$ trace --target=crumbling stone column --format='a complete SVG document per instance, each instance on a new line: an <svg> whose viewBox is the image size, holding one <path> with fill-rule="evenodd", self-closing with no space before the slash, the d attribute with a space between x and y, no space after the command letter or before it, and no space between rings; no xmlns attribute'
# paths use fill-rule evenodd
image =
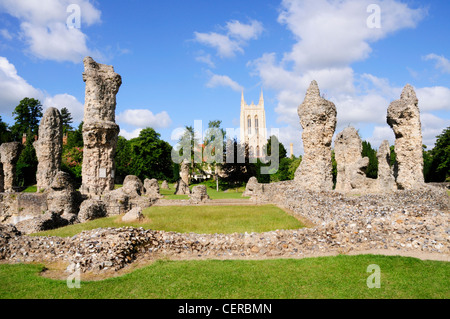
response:
<svg viewBox="0 0 450 319"><path fill-rule="evenodd" d="M391 103L387 111L387 122L394 132L396 137L395 144L395 150L397 163L397 167L394 174L399 189L412 189L424 187L423 165L422 138L420 116L420 111L418 105L418 100L414 90L411 85L407 84L402 91L400 99Z"/></svg>
<svg viewBox="0 0 450 319"><path fill-rule="evenodd" d="M3 168L3 164L1 162L1 156L0 159L0 193L3 192L4 192L4 179Z"/></svg>
<svg viewBox="0 0 450 319"><path fill-rule="evenodd" d="M295 184L302 189L321 191L331 191L333 187L331 153L331 147L332 139L336 126L336 119L337 113L335 104L321 97L319 88L316 81L312 81L307 91L304 101L298 108L298 113L303 130L302 136L304 149L304 155L301 163L295 174Z"/></svg>
<svg viewBox="0 0 450 319"><path fill-rule="evenodd" d="M390 146L388 141L384 140L380 146L377 153L378 165L378 178L377 176L378 189L381 191L392 191L397 189L397 186L395 182L395 178L393 173L393 169L390 166Z"/></svg>
<svg viewBox="0 0 450 319"><path fill-rule="evenodd" d="M181 178L186 185L189 186L189 164L190 164L188 160L186 159L184 159L180 165L180 172Z"/></svg>
<svg viewBox="0 0 450 319"><path fill-rule="evenodd" d="M347 127L337 135L334 144L336 163L337 161L337 174L336 191L345 192L356 190L370 190L374 185L375 180L367 178L365 172L369 163L369 157L362 157L362 141L356 129L352 127Z"/></svg>
<svg viewBox="0 0 450 319"><path fill-rule="evenodd" d="M49 189L53 182L53 181L61 166L61 162L63 138L63 131L61 114L58 109L52 107L47 109L41 120L39 128L39 139L33 143L38 160L38 164L36 177L37 183L37 191L40 192Z"/></svg>
<svg viewBox="0 0 450 319"><path fill-rule="evenodd" d="M101 195L105 191L114 190L114 184L115 166L114 159L119 131L119 127L115 122L116 96L122 83L121 76L114 72L113 66L96 63L91 57L85 57L84 62L85 70L83 74L83 79L86 84L83 135L84 144L82 174L82 185L80 190L83 194L92 195Z"/></svg>
<svg viewBox="0 0 450 319"><path fill-rule="evenodd" d="M3 182L4 192L10 193L16 191L14 190L15 170L17 161L20 155L21 148L21 144L18 142L13 142L9 143L4 143L0 145L0 158L3 165Z"/></svg>

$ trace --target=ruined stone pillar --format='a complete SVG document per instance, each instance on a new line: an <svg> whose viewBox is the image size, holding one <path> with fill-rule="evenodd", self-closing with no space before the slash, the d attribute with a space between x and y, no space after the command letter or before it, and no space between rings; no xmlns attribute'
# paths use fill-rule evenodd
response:
<svg viewBox="0 0 450 319"><path fill-rule="evenodd" d="M3 164L1 162L1 155L0 158L0 193L3 192L4 192L4 179L3 168Z"/></svg>
<svg viewBox="0 0 450 319"><path fill-rule="evenodd" d="M20 155L21 148L21 144L18 142L13 142L9 143L4 143L0 145L0 158L3 165L3 176L4 174L3 182L4 192L10 193L16 191L14 190L15 170L17 161Z"/></svg>
<svg viewBox="0 0 450 319"><path fill-rule="evenodd" d="M397 189L394 176L393 171L390 166L390 146L388 141L384 140L380 146L377 153L378 165L378 174L377 178L378 188L381 191L392 191Z"/></svg>
<svg viewBox="0 0 450 319"><path fill-rule="evenodd" d="M337 164L337 181L335 190L341 192L346 192L354 190L368 190L372 189L376 181L367 177L365 172L369 164L369 157L362 157L362 141L356 129L352 127L347 127L337 135L334 143L335 157Z"/></svg>
<svg viewBox="0 0 450 319"><path fill-rule="evenodd" d="M121 76L114 72L113 66L96 63L91 57L85 57L84 62L85 70L83 74L83 79L86 84L84 117L83 130L83 138L84 144L82 174L82 185L80 190L83 194L92 195L101 195L105 191L114 190L114 184L115 166L114 159L119 131L119 127L115 122L116 96L122 83Z"/></svg>
<svg viewBox="0 0 450 319"><path fill-rule="evenodd" d="M302 136L304 149L304 154L300 165L295 174L295 184L302 189L321 191L331 191L333 187L331 153L331 147L332 139L336 126L336 120L337 112L334 103L322 98L316 81L312 81L307 91L304 101L298 108L298 113L303 130Z"/></svg>
<svg viewBox="0 0 450 319"><path fill-rule="evenodd" d="M36 178L37 182L37 191L40 192L49 189L53 182L54 178L60 169L61 164L63 133L62 120L61 115L58 109L52 107L47 109L41 120L39 128L39 139L33 143L37 155L38 163Z"/></svg>
<svg viewBox="0 0 450 319"><path fill-rule="evenodd" d="M184 159L181 164L180 167L180 172L181 178L188 187L189 185L189 166L190 162L186 159Z"/></svg>
<svg viewBox="0 0 450 319"><path fill-rule="evenodd" d="M396 177L396 182L399 189L412 189L424 187L423 164L422 141L420 114L418 104L418 100L414 91L411 85L407 84L402 91L400 99L391 103L387 112L387 122L394 132L396 137L395 144L395 149L397 164L397 168L393 175Z"/></svg>

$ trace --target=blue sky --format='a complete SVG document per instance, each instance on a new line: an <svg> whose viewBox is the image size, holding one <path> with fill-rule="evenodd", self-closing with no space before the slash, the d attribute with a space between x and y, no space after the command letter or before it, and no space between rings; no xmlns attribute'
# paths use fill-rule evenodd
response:
<svg viewBox="0 0 450 319"><path fill-rule="evenodd" d="M5 122L12 123L11 112L24 96L39 98L44 107L69 107L77 124L82 120L85 86L82 77L84 56L90 55L98 62L112 65L122 77L123 83L117 96L116 120L121 128L121 135L130 138L136 136L143 127L154 127L166 141L175 144L171 137L176 128L194 124L194 120L202 120L205 127L210 120L222 120L223 128L238 128L241 89L247 102L258 101L261 87L264 91L267 124L268 128L279 128L282 144L294 143L294 154L303 154L297 106L302 103L308 84L315 79L326 98L334 102L338 111L337 133L349 125L356 127L363 139L370 141L376 149L385 138L394 144L394 136L385 119L389 102L399 98L402 87L408 83L414 86L419 99L424 143L432 148L437 134L450 125L450 44L448 40L450 28L450 2L445 0L419 1L382 0L247 1L173 1L116 0L100 1L78 0L0 0L0 115ZM66 10L72 3L80 6L81 28L67 28L67 18L72 14ZM366 20L380 17L378 28L370 28ZM376 4L379 11L367 11L370 4Z"/></svg>

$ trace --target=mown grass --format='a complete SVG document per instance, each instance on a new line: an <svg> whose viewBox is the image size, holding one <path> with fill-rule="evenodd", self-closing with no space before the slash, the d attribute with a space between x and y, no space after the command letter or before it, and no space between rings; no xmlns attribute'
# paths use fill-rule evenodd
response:
<svg viewBox="0 0 450 319"><path fill-rule="evenodd" d="M207 192L211 200L218 199L240 199L244 198L248 199L250 197L242 197L243 192L246 189L242 187L233 189L229 189L226 191L217 190L209 187L207 187ZM189 199L189 195L174 195L175 190L173 182L172 184L169 184L169 189L164 189L160 188L160 192L164 197L166 199L177 199L181 200L185 199ZM190 185L191 190L196 185ZM201 184L196 184L199 185Z"/></svg>
<svg viewBox="0 0 450 319"><path fill-rule="evenodd" d="M171 231L187 233L192 232L207 234L216 233L225 233L262 232L280 229L297 229L305 226L296 219L279 208L273 205L263 205L260 206L155 206L144 209L143 213L145 220L141 222L133 223L125 223L121 221L121 216L116 216L98 219L85 223L72 225L48 231L38 233L34 235L49 236L70 237L85 230L90 230L98 228L131 226L134 227L142 227L147 229Z"/></svg>
<svg viewBox="0 0 450 319"><path fill-rule="evenodd" d="M0 265L0 298L54 299L78 298L89 299L136 299L147 298L170 299L248 299L298 299L309 298L320 299L324 298L355 299L450 299L450 262L426 261L407 257L367 255L355 256L340 256L330 257L252 261L229 260L185 261L165 261L161 260L122 276L99 281L81 281L81 289L68 289L66 280L54 280L39 276L43 265ZM367 267L372 264L379 265L381 272L381 287L369 289L366 282L371 273L367 273Z"/></svg>

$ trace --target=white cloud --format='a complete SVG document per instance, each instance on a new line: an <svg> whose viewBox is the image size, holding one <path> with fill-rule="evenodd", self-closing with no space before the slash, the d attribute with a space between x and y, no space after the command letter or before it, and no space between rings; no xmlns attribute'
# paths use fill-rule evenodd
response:
<svg viewBox="0 0 450 319"><path fill-rule="evenodd" d="M64 107L68 108L72 115L75 122L79 122L82 120L84 109L84 105L73 96L67 93L51 96L39 89L35 88L19 75L14 65L9 62L7 58L3 57L0 57L0 114L4 114L10 116L15 108L23 98L28 97L40 100L44 109L51 107L55 107L61 110Z"/></svg>
<svg viewBox="0 0 450 319"><path fill-rule="evenodd" d="M235 56L235 53L238 52L242 53L244 52L238 43L232 40L226 35L219 34L214 32L208 33L204 33L194 32L195 36L195 40L201 43L214 48L217 49L217 54L221 57L231 57Z"/></svg>
<svg viewBox="0 0 450 319"><path fill-rule="evenodd" d="M440 72L446 73L450 73L450 61L446 58L444 56L440 56L436 54L432 53L424 57L425 60L435 60L436 62L436 66L435 64L436 69L438 69L442 71Z"/></svg>
<svg viewBox="0 0 450 319"><path fill-rule="evenodd" d="M315 69L329 67L346 66L353 62L362 60L367 58L371 52L370 43L385 37L389 34L404 28L415 27L425 14L425 10L409 8L406 4L391 0L377 1L382 15L381 28L368 28L366 19L371 15L367 12L367 8L374 0L348 1L329 1L325 0L305 1L284 0L278 21L286 26L293 33L297 40L291 52L285 55L285 59L295 61L297 69L311 68Z"/></svg>
<svg viewBox="0 0 450 319"><path fill-rule="evenodd" d="M200 55L195 58L196 61L204 63L210 67L211 68L215 68L215 65L211 58L211 55L209 54L205 54L207 55Z"/></svg>
<svg viewBox="0 0 450 319"><path fill-rule="evenodd" d="M371 137L367 138L367 141L371 144L372 148L377 149L378 149L381 144L384 140L388 140L388 141L390 145L394 145L395 141L395 135L392 129L386 124L385 126L375 126L373 130L372 135Z"/></svg>
<svg viewBox="0 0 450 319"><path fill-rule="evenodd" d="M243 90L243 87L233 80L228 76L224 75L219 75L211 73L213 72L208 72L212 75L211 76L210 80L208 81L206 85L208 88L212 88L220 86L230 87L232 90L237 91L239 92Z"/></svg>
<svg viewBox="0 0 450 319"><path fill-rule="evenodd" d="M138 128L130 132L122 128L121 127L119 135L127 139L128 140L138 137L140 133L142 130L142 128Z"/></svg>
<svg viewBox="0 0 450 319"><path fill-rule="evenodd" d="M87 36L82 31L82 29L70 28L66 25L67 20L71 13L67 11L68 5L75 4L80 7L82 26L88 26L100 22L100 11L94 7L92 3L88 0L49 0L45 1L33 0L0 0L0 7L3 11L16 18L20 21L20 37L27 43L29 52L38 58L59 61L71 61L78 64L85 55L99 56L98 51L87 48Z"/></svg>
<svg viewBox="0 0 450 319"><path fill-rule="evenodd" d="M54 96L47 96L42 103L44 110L50 107L54 107L60 110L64 107L68 109L72 116L74 123L78 123L83 120L84 112L84 104L79 101L73 96L66 93L64 94L58 94Z"/></svg>
<svg viewBox="0 0 450 319"><path fill-rule="evenodd" d="M19 76L14 65L9 62L7 58L3 57L0 57L0 113L2 113L10 115L19 101L25 97L30 97L40 99L44 98L44 93L30 85L26 80Z"/></svg>
<svg viewBox="0 0 450 319"><path fill-rule="evenodd" d="M236 20L227 22L225 29L228 30L226 34L222 34L215 32L204 33L198 32L194 32L195 37L194 40L198 42L216 49L217 51L217 55L222 58L227 58L234 57L238 53L244 53L243 47L246 43L248 41L252 39L257 39L263 31L262 23L255 20L253 20L248 24L244 24Z"/></svg>
<svg viewBox="0 0 450 319"><path fill-rule="evenodd" d="M367 128L375 124L373 139L378 141L381 137L391 136L386 129L386 114L390 101L398 99L402 88L393 87L388 80L369 74L356 75L350 64L369 58L372 51L371 44L402 29L415 27L427 13L425 9L413 9L406 4L395 0L384 0L376 1L381 10L381 28L370 28L367 24L367 20L371 13L366 10L373 0L363 0L359 1L347 0L334 1L329 0L305 1L283 0L281 6L278 21L292 32L295 41L290 51L284 53L278 57L273 53L266 53L248 64L261 79L265 88L274 90L277 98L276 112L278 116L277 123L286 123L292 128L298 127L297 108L302 102L310 82L316 80L325 98L335 103L338 113L338 130L350 124L367 132ZM441 109L444 107L433 103L433 107ZM444 97L447 92L438 90ZM423 96L428 92L424 89ZM376 127L383 127L383 131Z"/></svg>
<svg viewBox="0 0 450 319"><path fill-rule="evenodd" d="M6 29L1 29L0 31L0 35L4 38L8 40L12 40L13 39L13 35Z"/></svg>
<svg viewBox="0 0 450 319"><path fill-rule="evenodd" d="M445 110L450 111L450 89L446 87L438 86L433 87L428 87L420 88L416 90L416 94L419 100L419 106L422 111Z"/></svg>
<svg viewBox="0 0 450 319"><path fill-rule="evenodd" d="M421 113L421 117L422 133L423 144L427 145L429 150L433 148L436 141L436 137L442 133L443 129L450 126L450 119L443 119L436 116L430 113Z"/></svg>
<svg viewBox="0 0 450 319"><path fill-rule="evenodd" d="M256 39L260 36L263 31L263 26L261 22L254 20L251 21L250 24L244 24L236 20L234 20L226 23L226 28L229 30L228 35L239 39L246 40Z"/></svg>
<svg viewBox="0 0 450 319"><path fill-rule="evenodd" d="M122 122L131 125L135 127L143 128L147 127L158 128L165 128L170 126L172 122L167 112L163 111L157 114L153 114L150 110L146 109L128 109L121 113L117 117L117 122Z"/></svg>

